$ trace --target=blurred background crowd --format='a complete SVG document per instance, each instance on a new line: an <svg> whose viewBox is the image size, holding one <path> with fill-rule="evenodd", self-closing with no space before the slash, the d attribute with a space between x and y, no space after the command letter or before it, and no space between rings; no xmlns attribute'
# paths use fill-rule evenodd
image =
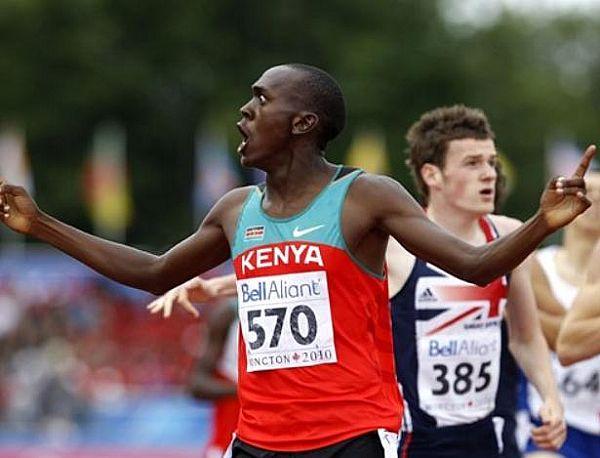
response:
<svg viewBox="0 0 600 458"><path fill-rule="evenodd" d="M150 315L144 306L152 297L105 280L73 261L54 252L28 247L27 253L5 254L0 271L0 456L20 445L61 448L74 445L104 446L194 446L198 449L206 438L206 419L210 407L195 403L185 392L193 362L200 352L203 321L192 321L181 313L166 321Z"/></svg>
<svg viewBox="0 0 600 458"><path fill-rule="evenodd" d="M268 67L283 62L304 62L323 67L338 79L345 92L349 110L348 127L327 153L331 161L358 165L370 171L391 174L409 186L404 134L421 113L436 106L463 103L486 110L495 131L511 191L503 212L523 219L537 207L539 192L548 173L568 173L581 145L599 141L600 109L600 2L592 0L378 0L306 0L299 2L268 0L186 0L133 2L125 0L0 0L0 174L32 191L40 207L77 227L159 253L191 233L213 202L233 186L260 181L260 173L240 169L236 156L238 108L250 97L249 85ZM102 446L139 447L170 446L173 453L197 450L206 438L205 423L210 406L190 400L183 389L195 358L201 350L203 320L195 321L180 313L170 320L148 315L144 307L153 297L104 280L72 260L3 231L0 259L0 456L17 453L24 446Z"/></svg>

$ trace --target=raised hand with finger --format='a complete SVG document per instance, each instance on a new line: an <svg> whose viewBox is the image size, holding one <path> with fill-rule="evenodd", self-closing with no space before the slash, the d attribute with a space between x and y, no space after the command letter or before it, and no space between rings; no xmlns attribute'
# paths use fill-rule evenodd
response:
<svg viewBox="0 0 600 458"><path fill-rule="evenodd" d="M586 150L574 174L570 178L562 177L556 177L552 179L542 195L540 202L540 211L549 229L554 230L564 226L569 223L588 208L592 204L586 195L586 190L584 176L596 152L596 145L591 145Z"/></svg>

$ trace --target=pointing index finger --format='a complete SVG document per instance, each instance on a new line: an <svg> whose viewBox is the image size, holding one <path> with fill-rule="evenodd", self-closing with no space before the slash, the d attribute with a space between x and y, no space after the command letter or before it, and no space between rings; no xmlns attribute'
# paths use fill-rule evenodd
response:
<svg viewBox="0 0 600 458"><path fill-rule="evenodd" d="M583 178L596 152L596 145L590 145L586 150L573 176Z"/></svg>

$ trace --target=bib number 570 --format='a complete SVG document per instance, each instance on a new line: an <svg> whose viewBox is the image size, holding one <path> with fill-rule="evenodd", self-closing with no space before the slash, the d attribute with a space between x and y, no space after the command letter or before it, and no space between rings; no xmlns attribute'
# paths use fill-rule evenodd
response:
<svg viewBox="0 0 600 458"><path fill-rule="evenodd" d="M252 350L260 349L265 343L267 338L265 329L260 322L264 311L264 317L275 317L276 320L272 335L269 338L269 348L276 348L279 344L286 320L288 310L287 307L279 307L275 308L267 308L263 310L247 310L248 326L248 331L254 333L255 339L247 343ZM289 321L289 329L294 340L301 345L309 345L314 342L317 335L317 320L313 311L307 305L297 305L291 309ZM301 330L300 320L305 320L306 325L304 330Z"/></svg>

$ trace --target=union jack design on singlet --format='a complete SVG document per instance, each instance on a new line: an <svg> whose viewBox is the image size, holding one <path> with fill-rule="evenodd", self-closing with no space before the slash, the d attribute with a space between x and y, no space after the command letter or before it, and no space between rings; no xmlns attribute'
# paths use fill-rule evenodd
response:
<svg viewBox="0 0 600 458"><path fill-rule="evenodd" d="M271 217L262 210L263 191L258 187L251 191L239 217L232 252L237 280L241 336L239 347L239 392L241 411L237 435L244 442L263 449L282 452L313 450L382 428L394 432L399 430L402 408L394 371L393 350L386 278L364 268L349 253L341 231L341 213L348 188L361 171L339 167L333 179L304 211L285 220Z"/></svg>

